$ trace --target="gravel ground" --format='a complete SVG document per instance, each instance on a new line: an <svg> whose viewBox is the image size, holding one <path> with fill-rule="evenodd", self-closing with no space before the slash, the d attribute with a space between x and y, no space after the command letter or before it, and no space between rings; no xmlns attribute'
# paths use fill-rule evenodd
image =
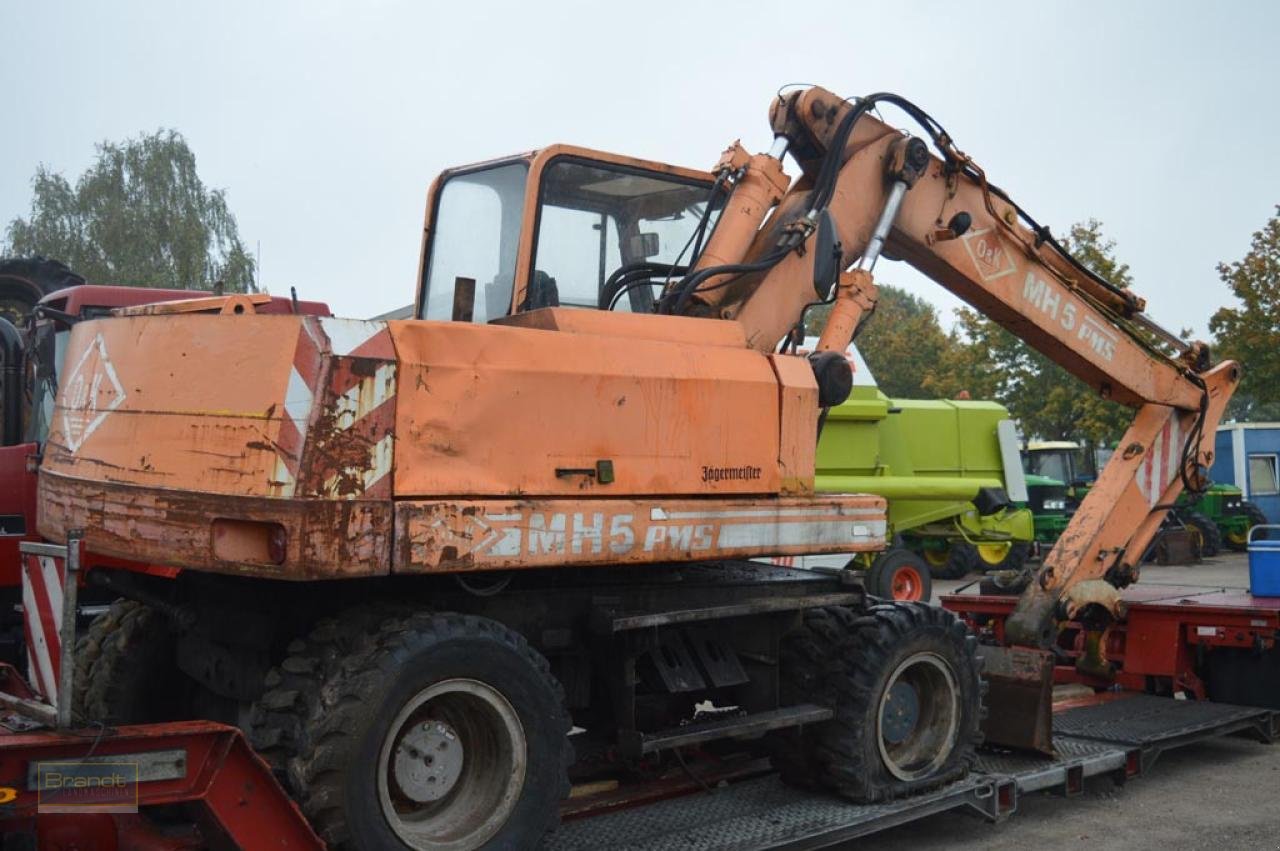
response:
<svg viewBox="0 0 1280 851"><path fill-rule="evenodd" d="M1166 851L1173 849L1214 849L1220 851L1243 849L1280 850L1280 745L1267 746L1242 738L1226 738L1166 753L1148 774L1121 787L1104 777L1090 779L1083 794L1068 800L1045 793L1028 795L1020 801L1018 812L1006 823L994 826L958 813L943 814L885 832L846 847L873 847L877 849L1004 849L1076 848ZM1142 582L1247 588L1247 562L1243 555L1229 554L1188 567L1146 566ZM939 582L936 590L945 594L963 582Z"/></svg>

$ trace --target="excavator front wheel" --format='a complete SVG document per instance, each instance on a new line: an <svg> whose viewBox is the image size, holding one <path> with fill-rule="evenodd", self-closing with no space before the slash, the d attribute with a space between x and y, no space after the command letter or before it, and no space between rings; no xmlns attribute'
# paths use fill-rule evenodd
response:
<svg viewBox="0 0 1280 851"><path fill-rule="evenodd" d="M555 824L560 800L568 793L567 766L573 760L563 693L545 661L521 636L489 618L454 614L419 614L387 621L331 669L305 709L297 756L289 761L291 784L307 816L330 847L359 849L521 847L532 844Z"/></svg>
<svg viewBox="0 0 1280 851"><path fill-rule="evenodd" d="M782 696L785 703L810 702L831 705L837 714L831 720L774 736L774 762L786 782L831 789L860 802L875 802L928 790L963 777L970 770L981 735L983 685L979 676L976 640L950 612L921 603L895 602L874 605L863 611L833 608L806 611L804 626L784 639L782 650Z"/></svg>

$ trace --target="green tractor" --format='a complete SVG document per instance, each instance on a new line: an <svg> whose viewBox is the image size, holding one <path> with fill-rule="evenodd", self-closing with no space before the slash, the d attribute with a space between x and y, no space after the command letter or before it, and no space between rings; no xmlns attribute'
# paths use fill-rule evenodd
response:
<svg viewBox="0 0 1280 851"><path fill-rule="evenodd" d="M1026 471L1024 475L1028 497L1025 506L1033 515L1034 539L1039 550L1043 552L1049 550L1065 530L1070 520L1075 504L1064 481Z"/></svg>
<svg viewBox="0 0 1280 851"><path fill-rule="evenodd" d="M1078 443L1067 441L1028 442L1023 455L1028 490L1032 497L1029 506L1035 515L1036 541L1050 547L1065 527L1071 512L1088 491L1111 450L1100 449L1090 452ZM1200 556L1210 558L1225 549L1245 551L1250 528L1268 522L1259 507L1243 498L1243 491L1232 485L1215 483L1200 495L1185 493L1180 495L1166 522L1190 530ZM1060 486L1064 497L1060 502L1054 495L1051 505L1042 499L1038 505L1033 495L1041 485L1051 494Z"/></svg>
<svg viewBox="0 0 1280 851"><path fill-rule="evenodd" d="M992 401L890 400L874 386L859 384L846 402L829 410L818 446L816 486L819 491L876 493L888 498L891 547L874 558L855 559L849 566L868 570L866 585L872 594L899 599L930 599L933 578L959 578L974 570L1018 570L1030 554L1034 534L1032 512L1021 506L1026 500L1015 429L1006 409ZM865 366L855 364L859 381L866 378Z"/></svg>

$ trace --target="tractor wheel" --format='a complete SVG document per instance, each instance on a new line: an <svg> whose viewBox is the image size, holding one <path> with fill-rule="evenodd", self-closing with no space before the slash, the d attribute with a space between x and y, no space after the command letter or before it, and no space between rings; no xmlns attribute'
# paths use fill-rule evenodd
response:
<svg viewBox="0 0 1280 851"><path fill-rule="evenodd" d="M1222 536L1219 527L1207 516L1199 512L1187 512L1180 515L1180 518L1198 545L1199 555L1203 558L1217 556L1222 550Z"/></svg>
<svg viewBox="0 0 1280 851"><path fill-rule="evenodd" d="M1254 526L1266 524L1269 522L1266 516L1255 502L1241 501L1241 512L1247 516L1249 522L1247 529L1239 533L1227 533L1224 537L1224 543L1227 548L1236 551L1243 551L1247 549L1247 543L1250 529ZM1256 539L1264 539L1268 536L1265 531L1255 536Z"/></svg>
<svg viewBox="0 0 1280 851"><path fill-rule="evenodd" d="M903 547L893 547L881 554L868 571L866 581L867 592L874 596L886 599L909 601L928 601L932 594L932 583L930 571L925 561L915 553Z"/></svg>
<svg viewBox="0 0 1280 851"><path fill-rule="evenodd" d="M555 824L560 800L568 793L567 768L573 757L563 691L546 662L520 635L489 619L456 614L419 614L384 622L334 665L302 710L298 752L288 769L301 808L329 847L352 849L530 847Z"/></svg>
<svg viewBox="0 0 1280 851"><path fill-rule="evenodd" d="M1030 554L1031 548L1030 543L1006 541L977 544L962 543L957 545L970 550L972 562L977 570L984 573L994 571L1020 571Z"/></svg>
<svg viewBox="0 0 1280 851"><path fill-rule="evenodd" d="M944 549L936 549L925 548L921 554L926 562L933 577L943 579L957 579L964 578L972 569L970 553L965 551L963 542L952 542Z"/></svg>
<svg viewBox="0 0 1280 851"><path fill-rule="evenodd" d="M75 714L86 723L123 724L181 720L188 715L187 679L179 670L174 649L175 633L169 620L157 610L133 600L118 600L94 620L76 645L73 706Z"/></svg>
<svg viewBox="0 0 1280 851"><path fill-rule="evenodd" d="M964 777L970 771L981 736L984 686L980 679L976 640L950 612L920 603L895 602L876 604L863 612L831 608L806 611L804 625L782 640L781 695L784 704L811 702L835 707L836 716L828 721L774 735L774 762L786 782L832 789L853 800L870 803L925 791Z"/></svg>

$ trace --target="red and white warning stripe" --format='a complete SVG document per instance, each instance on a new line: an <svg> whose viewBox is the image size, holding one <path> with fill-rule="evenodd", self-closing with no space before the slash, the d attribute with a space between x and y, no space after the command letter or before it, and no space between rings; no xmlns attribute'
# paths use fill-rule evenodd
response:
<svg viewBox="0 0 1280 851"><path fill-rule="evenodd" d="M274 496L320 496L341 499L389 497L393 456L394 404L396 385L395 351L387 322L310 316L302 322L285 396L272 479ZM312 439L330 442L336 433L349 433L354 442L369 446L368 461L357 467L333 468L333 460L342 456L324 452L308 452L309 432L321 428ZM382 361L370 369L361 361Z"/></svg>
<svg viewBox="0 0 1280 851"><path fill-rule="evenodd" d="M384 498L390 496L397 369L393 342L387 322L324 317L319 320L334 358L325 395L325 413L320 417L336 431L349 433L370 450L363 467L350 467L339 470L319 469L313 471L314 481L309 482L309 490L328 498ZM381 362L372 373L358 367L350 359L369 359Z"/></svg>
<svg viewBox="0 0 1280 851"><path fill-rule="evenodd" d="M1155 506L1166 489L1178 472L1183 447L1179 414L1173 412L1158 434L1139 466L1136 475L1138 487L1150 506Z"/></svg>
<svg viewBox="0 0 1280 851"><path fill-rule="evenodd" d="M284 413L276 446L277 455L273 477L276 492L282 496L293 496L317 387L323 370L322 340L319 332L309 320L303 319L284 399Z"/></svg>
<svg viewBox="0 0 1280 851"><path fill-rule="evenodd" d="M27 651L28 679L34 691L51 704L56 704L62 657L60 640L63 617L66 568L65 560L24 553L22 557L23 579L22 595L24 611L24 629Z"/></svg>

